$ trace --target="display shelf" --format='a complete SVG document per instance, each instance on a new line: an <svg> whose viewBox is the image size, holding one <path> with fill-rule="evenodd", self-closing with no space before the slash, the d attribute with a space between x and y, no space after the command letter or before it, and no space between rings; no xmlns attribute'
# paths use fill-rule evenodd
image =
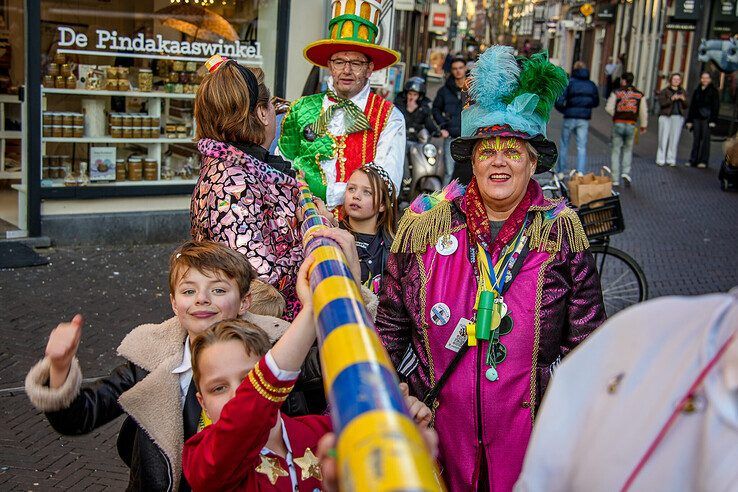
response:
<svg viewBox="0 0 738 492"><path fill-rule="evenodd" d="M86 90L88 89L70 89L42 88L42 94L48 94L71 95L102 96L116 96L133 97L146 98L169 99L195 99L195 94L189 94L169 93L157 91L146 92L132 91Z"/></svg>
<svg viewBox="0 0 738 492"><path fill-rule="evenodd" d="M183 139L177 138L115 138L109 137L82 137L78 138L70 137L43 137L42 142L47 143L81 143L98 144L107 143L124 144L128 143L151 144L164 144L168 143L172 144L195 143L191 138L185 138Z"/></svg>
<svg viewBox="0 0 738 492"><path fill-rule="evenodd" d="M89 182L85 185L66 185L63 179L47 179L42 181L42 187L47 188L84 188L109 187L157 186L192 185L197 184L197 179L182 179L138 181L107 181Z"/></svg>
<svg viewBox="0 0 738 492"><path fill-rule="evenodd" d="M11 105L19 105L21 114L21 128L25 126L23 122L25 118L25 108L24 104L17 95L0 95L0 179L10 179L15 180L22 179L23 173L23 164L25 160L25 149L21 153L21 168L16 170L7 170L6 158L7 140L21 140L21 148L24 149L23 140L23 131L5 130L5 124L7 112L6 106Z"/></svg>

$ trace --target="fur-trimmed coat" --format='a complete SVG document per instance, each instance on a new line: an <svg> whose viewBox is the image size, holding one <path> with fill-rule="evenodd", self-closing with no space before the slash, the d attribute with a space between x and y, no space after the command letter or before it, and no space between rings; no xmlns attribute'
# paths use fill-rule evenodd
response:
<svg viewBox="0 0 738 492"><path fill-rule="evenodd" d="M44 413L54 430L65 435L79 435L88 433L125 413L127 417L122 424L117 443L119 455L130 469L128 490L165 491L190 490L182 478L181 457L184 439L184 424L179 375L171 372L180 365L187 333L175 317L160 324L144 324L131 331L120 344L117 353L127 361L113 371L110 375L90 385L81 387L82 374L78 360L75 358L66 381L60 388L52 389L48 387L50 363L46 358L36 364L26 377L26 391L33 405ZM290 324L280 319L246 313L245 318L268 331L271 341L276 341ZM199 406L186 413L199 418ZM196 427L197 421L187 423Z"/></svg>

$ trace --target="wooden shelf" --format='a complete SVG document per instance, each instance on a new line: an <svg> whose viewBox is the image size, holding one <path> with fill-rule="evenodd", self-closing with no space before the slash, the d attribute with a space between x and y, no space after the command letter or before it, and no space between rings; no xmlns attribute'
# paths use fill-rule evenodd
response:
<svg viewBox="0 0 738 492"><path fill-rule="evenodd" d="M188 138L183 139L177 138L124 138L102 137L82 137L78 138L70 137L44 137L41 142L48 143L87 143L91 144L100 143L107 143L124 144L128 143L151 144L170 144L195 143L192 139Z"/></svg>
<svg viewBox="0 0 738 492"><path fill-rule="evenodd" d="M144 92L132 91L119 91L97 90L75 89L60 89L42 88L42 94L48 94L71 95L102 96L115 96L166 99L195 99L195 94L168 93L159 91Z"/></svg>

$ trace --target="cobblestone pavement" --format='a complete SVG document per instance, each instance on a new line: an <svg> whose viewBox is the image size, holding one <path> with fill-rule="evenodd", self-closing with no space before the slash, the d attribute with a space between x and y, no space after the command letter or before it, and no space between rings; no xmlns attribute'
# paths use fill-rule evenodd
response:
<svg viewBox="0 0 738 492"><path fill-rule="evenodd" d="M117 456L115 441L120 419L87 436L62 438L53 432L40 414L31 407L22 390L24 376L30 367L43 353L48 333L60 320L68 320L78 311L87 317L79 353L84 375L89 378L105 375L121 361L114 355L118 343L130 329L143 322L158 322L171 315L166 288L167 257L175 245L63 248L47 250L52 262L44 267L0 271L0 335L4 341L0 347L0 413L4 422L0 429L0 488L4 490L87 489L123 489L127 481L127 470ZM738 256L734 253L738 238L738 193L720 192L716 175L722 153L718 143L713 144L711 168L704 170L688 168L658 168L654 163L657 126L655 121L636 147L633 169L633 187L621 189L627 230L612 239L615 245L629 253L641 264L647 275L652 296L675 294L696 294L726 290L738 284ZM609 119L599 108L592 123L589 142L589 167L593 170L609 162ZM561 119L555 115L551 123L550 136L558 141ZM691 135L684 133L679 156L687 156L691 143Z"/></svg>

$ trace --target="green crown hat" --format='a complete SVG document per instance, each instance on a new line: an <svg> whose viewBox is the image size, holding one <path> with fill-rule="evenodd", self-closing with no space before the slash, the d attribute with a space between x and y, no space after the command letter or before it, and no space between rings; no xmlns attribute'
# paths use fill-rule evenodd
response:
<svg viewBox="0 0 738 492"><path fill-rule="evenodd" d="M381 0L333 0L332 9L333 17L329 23L330 38L317 41L307 46L304 51L305 58L313 64L327 68L328 62L333 54L344 51L354 51L362 53L374 63L374 70L380 70L395 64L400 60L399 52L377 45L376 41L379 31L378 24L381 12Z"/></svg>

